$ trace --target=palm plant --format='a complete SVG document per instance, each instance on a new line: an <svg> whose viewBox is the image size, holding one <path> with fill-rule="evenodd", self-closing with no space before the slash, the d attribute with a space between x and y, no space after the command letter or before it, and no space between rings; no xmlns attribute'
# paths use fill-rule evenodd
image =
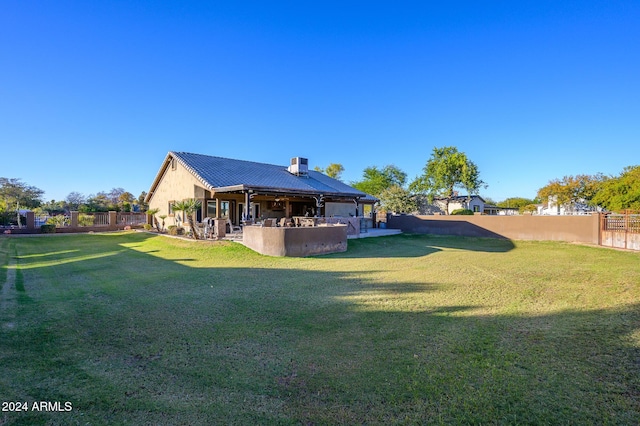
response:
<svg viewBox="0 0 640 426"><path fill-rule="evenodd" d="M182 211L184 214L191 230L191 233L194 239L200 239L195 224L194 219L194 215L201 205L201 201L197 199L193 198L191 199L187 199L174 203L173 208L174 211Z"/></svg>
<svg viewBox="0 0 640 426"><path fill-rule="evenodd" d="M156 220L155 215L161 210L158 208L155 208L147 210L146 214L151 217L152 221L152 224L155 224L157 230L160 232L157 219Z"/></svg>

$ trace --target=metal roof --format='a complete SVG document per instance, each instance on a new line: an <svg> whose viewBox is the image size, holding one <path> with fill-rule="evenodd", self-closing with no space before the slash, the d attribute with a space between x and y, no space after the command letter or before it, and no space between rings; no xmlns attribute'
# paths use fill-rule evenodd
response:
<svg viewBox="0 0 640 426"><path fill-rule="evenodd" d="M154 191L160 177L170 158L175 159L194 175L207 189L217 192L224 192L253 190L257 192L301 194L356 198L373 202L377 199L342 182L314 170L309 170L306 176L298 176L289 172L286 166L268 164L192 153L170 151L151 189L150 193Z"/></svg>

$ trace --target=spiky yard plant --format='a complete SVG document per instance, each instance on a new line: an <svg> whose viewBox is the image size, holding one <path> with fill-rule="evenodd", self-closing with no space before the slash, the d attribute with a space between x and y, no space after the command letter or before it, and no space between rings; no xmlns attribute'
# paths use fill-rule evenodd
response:
<svg viewBox="0 0 640 426"><path fill-rule="evenodd" d="M187 199L177 202L173 206L173 211L182 211L184 215L191 230L191 234L194 239L199 239L199 237L196 226L195 227L194 215L201 206L201 201L192 197L191 199Z"/></svg>

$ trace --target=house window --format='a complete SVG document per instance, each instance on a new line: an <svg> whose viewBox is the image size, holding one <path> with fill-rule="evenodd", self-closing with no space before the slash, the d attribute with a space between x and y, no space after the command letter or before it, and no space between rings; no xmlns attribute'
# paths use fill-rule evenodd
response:
<svg viewBox="0 0 640 426"><path fill-rule="evenodd" d="M174 202L173 200L168 202L168 215L170 216L174 216L174 211L173 209L175 201Z"/></svg>
<svg viewBox="0 0 640 426"><path fill-rule="evenodd" d="M208 201L207 202L207 209L206 213L207 217L214 218L216 217L216 201L214 200L210 200Z"/></svg>
<svg viewBox="0 0 640 426"><path fill-rule="evenodd" d="M473 208L473 212L480 212L480 206L476 205L474 205Z"/></svg>
<svg viewBox="0 0 640 426"><path fill-rule="evenodd" d="M220 201L220 217L223 218L228 218L229 216L229 205L230 205L229 201Z"/></svg>
<svg viewBox="0 0 640 426"><path fill-rule="evenodd" d="M216 217L223 218L228 218L230 211L230 201L219 201L220 209L219 216L216 215L217 209L216 204L216 200L208 200L207 202L206 213L207 217L216 218Z"/></svg>

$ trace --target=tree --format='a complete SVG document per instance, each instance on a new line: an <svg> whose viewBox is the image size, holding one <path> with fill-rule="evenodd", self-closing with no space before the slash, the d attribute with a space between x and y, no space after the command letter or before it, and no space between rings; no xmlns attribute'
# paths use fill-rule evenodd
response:
<svg viewBox="0 0 640 426"><path fill-rule="evenodd" d="M135 201L135 197L129 192L122 190L122 188L118 188L118 191L121 191L117 199L117 204L121 210L126 212L131 211L131 203ZM116 190L114 189L112 192Z"/></svg>
<svg viewBox="0 0 640 426"><path fill-rule="evenodd" d="M81 205L85 204L87 200L83 194L74 191L68 194L65 200L67 204L68 209L71 211L78 211Z"/></svg>
<svg viewBox="0 0 640 426"><path fill-rule="evenodd" d="M67 212L66 205L65 201L58 201L52 200L41 204L38 208L34 209L36 214L59 215L63 215Z"/></svg>
<svg viewBox="0 0 640 426"><path fill-rule="evenodd" d="M517 208L521 214L527 211L531 211L531 207L528 206L534 206L533 210L536 210L535 206L536 200L529 199L520 197L511 197L495 204L501 208Z"/></svg>
<svg viewBox="0 0 640 426"><path fill-rule="evenodd" d="M339 163L331 163L324 169L317 166L313 169L319 172L323 173L332 178L339 180L341 180L341 176L344 171L344 167Z"/></svg>
<svg viewBox="0 0 640 426"><path fill-rule="evenodd" d="M122 188L112 188L110 192L106 193L103 193L108 199L112 206L113 205L118 205L121 201L120 197L127 192Z"/></svg>
<svg viewBox="0 0 640 426"><path fill-rule="evenodd" d="M147 203L145 203L145 199L147 195L147 193L146 191L142 191L137 200L137 203L140 207L141 211L145 212L144 211L148 210L149 207Z"/></svg>
<svg viewBox="0 0 640 426"><path fill-rule="evenodd" d="M31 186L24 183L19 179L0 177L0 198L4 201L7 206L19 205L20 207L31 208L38 207L42 202L41 198L44 192L44 191L34 186Z"/></svg>
<svg viewBox="0 0 640 426"><path fill-rule="evenodd" d="M640 210L640 166L629 166L624 169L620 176L608 179L602 182L597 193L592 197L592 202L610 211L619 211L627 209Z"/></svg>
<svg viewBox="0 0 640 426"><path fill-rule="evenodd" d="M86 203L79 207L79 211L84 212L106 212L110 210L116 210L116 206L111 203L106 193L100 192L95 195L91 195L87 198Z"/></svg>
<svg viewBox="0 0 640 426"><path fill-rule="evenodd" d="M0 177L0 213L1 219L4 224L8 224L11 216L15 216L19 225L20 221L18 210L22 208L32 209L38 207L42 202L41 198L44 192L40 189L34 186L29 185L16 178L8 178Z"/></svg>
<svg viewBox="0 0 640 426"><path fill-rule="evenodd" d="M174 203L173 208L174 211L182 211L186 217L188 223L191 230L192 237L197 240L199 237L197 229L195 225L194 215L201 205L201 201L195 198L191 198Z"/></svg>
<svg viewBox="0 0 640 426"><path fill-rule="evenodd" d="M363 180L350 184L355 188L361 191L379 198L384 190L391 188L393 186L404 187L407 175L404 172L394 165L388 165L379 170L376 166L371 166L364 169L363 174Z"/></svg>
<svg viewBox="0 0 640 426"><path fill-rule="evenodd" d="M129 192L125 191L120 194L118 198L118 203L121 204L127 203L132 203L135 199L135 197Z"/></svg>
<svg viewBox="0 0 640 426"><path fill-rule="evenodd" d="M477 165L468 159L465 153L459 151L454 147L433 148L432 155L423 169L423 174L415 179L410 185L409 189L414 192L426 195L431 203L437 197L445 200L445 211L448 212L449 203L457 193L454 189L458 188L466 190L468 199L473 195L477 195L481 188L486 188L486 184L480 179Z"/></svg>
<svg viewBox="0 0 640 426"><path fill-rule="evenodd" d="M398 185L395 185L383 190L380 195L380 204L386 211L397 213L411 213L416 211L418 206L415 198L409 191Z"/></svg>
<svg viewBox="0 0 640 426"><path fill-rule="evenodd" d="M595 205L592 200L602 185L607 179L604 175L600 174L594 175L586 175L566 176L561 179L555 179L551 181L545 186L539 189L537 195L540 200L548 200L551 196L557 204L568 208L577 203L583 203L589 205Z"/></svg>

